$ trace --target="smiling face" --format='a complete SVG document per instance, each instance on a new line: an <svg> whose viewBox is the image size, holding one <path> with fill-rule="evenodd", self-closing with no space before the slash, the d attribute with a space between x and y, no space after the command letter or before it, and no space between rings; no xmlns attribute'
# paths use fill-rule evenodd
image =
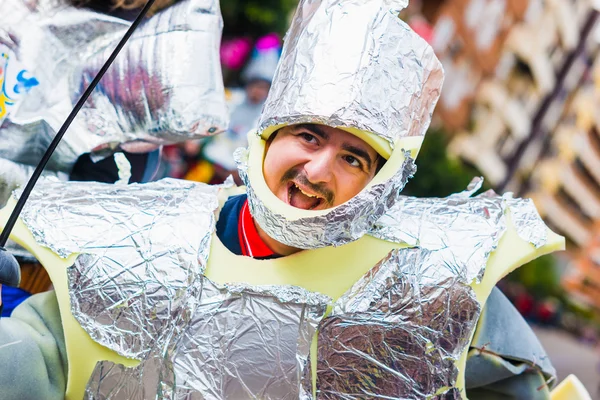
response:
<svg viewBox="0 0 600 400"><path fill-rule="evenodd" d="M312 210L322 210L342 204L358 194L375 176L381 158L374 149L358 137L343 130L322 125L302 124L285 127L279 130L274 138L269 141L263 167L264 176L268 187L281 200L297 208Z"/></svg>

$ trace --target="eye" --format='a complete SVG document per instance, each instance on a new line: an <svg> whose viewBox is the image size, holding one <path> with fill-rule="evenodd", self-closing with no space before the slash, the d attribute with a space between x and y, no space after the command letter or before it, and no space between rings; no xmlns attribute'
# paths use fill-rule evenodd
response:
<svg viewBox="0 0 600 400"><path fill-rule="evenodd" d="M354 167L360 168L362 167L362 163L355 157L350 155L346 155L345 157L344 155L344 160L350 165Z"/></svg>
<svg viewBox="0 0 600 400"><path fill-rule="evenodd" d="M317 140L315 136L310 133L306 132L301 132L297 135L299 136L307 142L310 143L317 143Z"/></svg>

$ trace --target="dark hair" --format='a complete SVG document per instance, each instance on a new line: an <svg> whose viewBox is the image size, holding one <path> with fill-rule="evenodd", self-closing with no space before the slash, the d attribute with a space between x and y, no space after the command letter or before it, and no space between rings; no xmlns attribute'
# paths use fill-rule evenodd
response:
<svg viewBox="0 0 600 400"><path fill-rule="evenodd" d="M376 170L375 174L377 174L385 164L388 161L384 157L377 153L376 166ZM279 132L279 131L284 128L280 128L272 133L266 143L268 149L268 147L274 138Z"/></svg>
<svg viewBox="0 0 600 400"><path fill-rule="evenodd" d="M378 154L378 157L376 161L376 175L380 170L383 166L384 166L387 161L384 157Z"/></svg>

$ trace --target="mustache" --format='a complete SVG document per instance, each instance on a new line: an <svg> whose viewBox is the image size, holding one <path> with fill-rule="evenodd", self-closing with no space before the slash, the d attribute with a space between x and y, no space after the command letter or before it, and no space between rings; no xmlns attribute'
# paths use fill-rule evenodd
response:
<svg viewBox="0 0 600 400"><path fill-rule="evenodd" d="M283 175L281 179L281 183L284 184L290 181L295 181L305 187L309 189L314 193L325 199L328 204L333 204L334 198L335 197L334 193L323 184L317 184L310 182L304 173L297 169L292 168Z"/></svg>

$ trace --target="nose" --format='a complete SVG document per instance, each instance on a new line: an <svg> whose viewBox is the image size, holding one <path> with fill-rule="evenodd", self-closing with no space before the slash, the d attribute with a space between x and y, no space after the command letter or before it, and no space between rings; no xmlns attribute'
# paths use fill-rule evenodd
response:
<svg viewBox="0 0 600 400"><path fill-rule="evenodd" d="M310 182L315 183L329 183L332 181L334 174L334 169L335 155L333 152L323 148L322 150L311 154L310 159L305 163L304 168Z"/></svg>

